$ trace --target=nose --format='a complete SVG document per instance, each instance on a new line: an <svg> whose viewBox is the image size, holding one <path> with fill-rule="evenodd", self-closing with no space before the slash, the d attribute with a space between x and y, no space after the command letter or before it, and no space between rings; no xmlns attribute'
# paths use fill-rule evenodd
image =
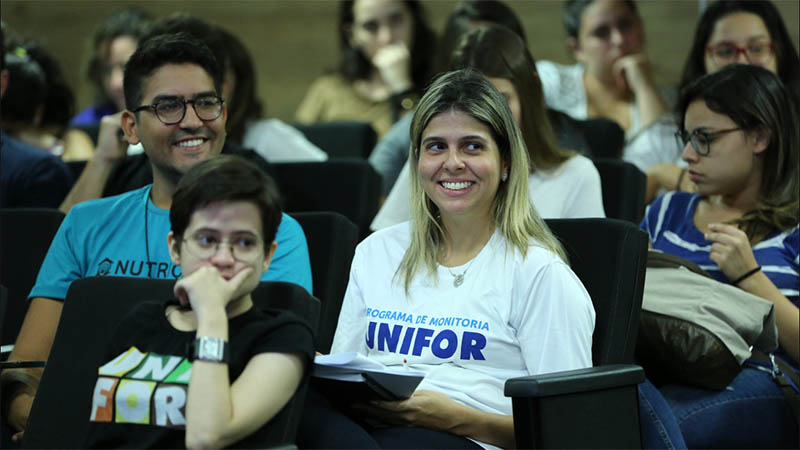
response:
<svg viewBox="0 0 800 450"><path fill-rule="evenodd" d="M212 263L218 266L224 266L231 265L235 263L235 258L233 253L232 244L225 242L221 242L218 247L216 252L211 259Z"/></svg>
<svg viewBox="0 0 800 450"><path fill-rule="evenodd" d="M391 26L387 24L383 24L378 28L377 40L380 46L388 45L393 41L394 35L393 31Z"/></svg>
<svg viewBox="0 0 800 450"><path fill-rule="evenodd" d="M746 52L743 50L738 50L737 53L736 58L736 62L742 64L750 64L750 62L747 57Z"/></svg>
<svg viewBox="0 0 800 450"><path fill-rule="evenodd" d="M444 164L445 169L452 172L460 170L464 168L464 163L457 149L450 149L447 155L447 158Z"/></svg>
<svg viewBox="0 0 800 450"><path fill-rule="evenodd" d="M183 118L180 123L181 128L191 129L195 129L199 128L203 126L203 122L197 115L193 106L195 104L185 104L186 110Z"/></svg>
<svg viewBox="0 0 800 450"><path fill-rule="evenodd" d="M623 32L617 27L611 28L611 34L610 38L611 42L614 46L622 46L625 42L625 36Z"/></svg>
<svg viewBox="0 0 800 450"><path fill-rule="evenodd" d="M688 163L696 162L699 158L698 153L694 149L691 143L692 142L688 142L684 145L681 157L682 160Z"/></svg>

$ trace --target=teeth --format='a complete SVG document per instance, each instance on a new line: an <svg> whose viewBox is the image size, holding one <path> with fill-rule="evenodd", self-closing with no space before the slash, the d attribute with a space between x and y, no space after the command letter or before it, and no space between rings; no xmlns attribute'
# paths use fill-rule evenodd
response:
<svg viewBox="0 0 800 450"><path fill-rule="evenodd" d="M464 181L466 182L442 182L443 187L447 189L454 190L462 190L467 188L472 184L469 182Z"/></svg>
<svg viewBox="0 0 800 450"><path fill-rule="evenodd" d="M197 138L199 139L195 139L183 141L179 142L177 145L181 147L188 147L201 145L203 143L203 139Z"/></svg>

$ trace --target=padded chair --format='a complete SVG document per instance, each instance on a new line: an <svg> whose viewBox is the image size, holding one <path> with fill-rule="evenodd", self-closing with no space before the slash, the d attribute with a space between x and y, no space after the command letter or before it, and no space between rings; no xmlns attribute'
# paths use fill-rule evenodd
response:
<svg viewBox="0 0 800 450"><path fill-rule="evenodd" d="M358 228L349 220L340 214L331 212L308 212L304 213L292 213L291 216L297 220L304 230L309 250L314 294L321 302L320 322L317 329L316 350L324 354L329 353L338 320L339 314L348 282L350 267L358 240Z"/></svg>
<svg viewBox="0 0 800 450"><path fill-rule="evenodd" d="M25 448L82 448L88 427L93 390L97 375L97 370L103 359L107 342L122 317L139 302L145 299L170 298L175 280L162 280L115 277L90 277L73 282L68 292L51 352L29 416L23 444ZM319 318L319 301L310 295L301 287L290 283L276 282L262 282L252 295L257 307L287 309L305 318L315 329ZM270 442L265 442L264 447L294 443L305 394L306 386L302 386L286 406L291 412L283 417L284 421L271 423Z"/></svg>
<svg viewBox="0 0 800 450"><path fill-rule="evenodd" d="M632 364L639 321L644 283L647 248L647 234L629 222L610 219L551 219L546 222L565 248L571 266L590 294L597 315L592 344L593 367L589 368L509 379L505 385L505 395L512 398L516 443L518 448L641 448L639 422L637 384L644 380L644 373L641 367Z"/></svg>
<svg viewBox="0 0 800 450"><path fill-rule="evenodd" d="M275 177L284 200L284 210L289 212L330 211L342 214L356 224L362 237L369 234L369 226L378 209L380 190L380 176L366 160L349 159L323 162L289 163L274 164Z"/></svg>
<svg viewBox="0 0 800 450"><path fill-rule="evenodd" d="M635 165L619 159L605 158L594 158L593 161L600 175L605 213L608 218L626 220L638 224L641 220L645 210L646 176Z"/></svg>
<svg viewBox="0 0 800 450"><path fill-rule="evenodd" d="M13 209L0 209L0 281L8 290L8 300L1 340L2 345L13 344L19 331L28 307L27 297L34 284L40 268L51 242L64 218L64 214L55 209L39 208L17 208Z"/></svg>
<svg viewBox="0 0 800 450"><path fill-rule="evenodd" d="M294 124L294 126L304 134L306 138L328 154L330 158L356 158L365 159L369 156L377 141L377 136L371 125L366 122L343 121L335 122L319 122L311 124Z"/></svg>

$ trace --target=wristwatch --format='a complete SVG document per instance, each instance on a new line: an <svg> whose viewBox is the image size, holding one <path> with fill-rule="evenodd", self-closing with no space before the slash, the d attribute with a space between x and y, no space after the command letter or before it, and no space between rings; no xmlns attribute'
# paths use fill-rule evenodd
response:
<svg viewBox="0 0 800 450"><path fill-rule="evenodd" d="M228 344L225 340L215 337L199 337L194 342L193 349L190 354L192 361L197 360L220 363L229 363L230 358Z"/></svg>

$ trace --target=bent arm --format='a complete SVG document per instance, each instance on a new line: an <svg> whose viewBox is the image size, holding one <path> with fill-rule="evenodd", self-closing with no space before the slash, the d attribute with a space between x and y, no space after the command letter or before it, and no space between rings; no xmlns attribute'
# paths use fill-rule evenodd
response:
<svg viewBox="0 0 800 450"><path fill-rule="evenodd" d="M451 430L455 434L470 437L479 441L495 445L502 448L516 448L516 443L514 433L514 427L513 416L507 415L495 414L477 410L466 406L460 405L464 410L460 415L460 420L457 426Z"/></svg>
<svg viewBox="0 0 800 450"><path fill-rule="evenodd" d="M784 296L768 277L761 271L740 282L738 286L748 292L768 300L773 303L779 340L781 346L795 362L800 362L800 309Z"/></svg>
<svg viewBox="0 0 800 450"><path fill-rule="evenodd" d="M51 349L63 305L63 301L47 298L37 297L32 299L12 352L9 356L8 361L47 361ZM3 402L9 411L4 411L7 423L17 430L24 430L33 400L44 368L5 369L2 374L2 381L5 392Z"/></svg>

